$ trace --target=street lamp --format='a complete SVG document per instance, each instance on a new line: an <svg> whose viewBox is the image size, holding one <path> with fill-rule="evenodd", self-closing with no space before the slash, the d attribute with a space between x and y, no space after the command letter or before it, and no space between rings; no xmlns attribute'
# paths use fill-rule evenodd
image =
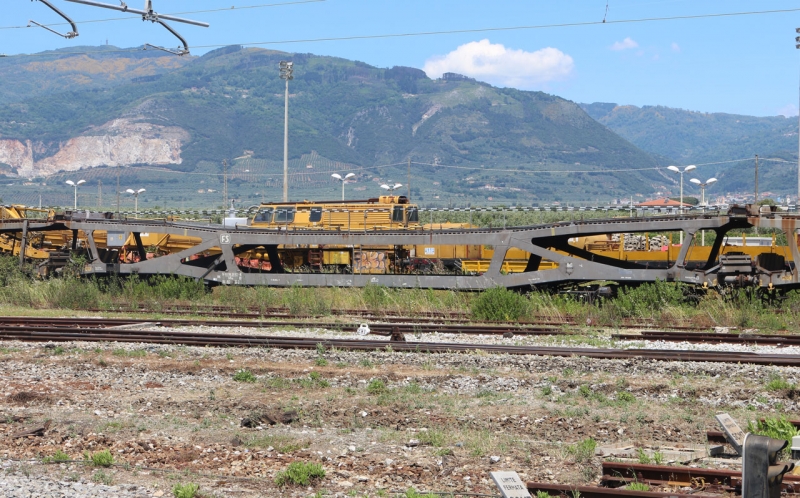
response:
<svg viewBox="0 0 800 498"><path fill-rule="evenodd" d="M680 174L680 200L679 213L682 214L683 212L683 174L689 171L696 169L696 165L688 165L682 170L676 166L670 165L667 169L671 171L676 172ZM683 232L681 229L680 234L680 243L682 246L683 238Z"/></svg>
<svg viewBox="0 0 800 498"><path fill-rule="evenodd" d="M386 184L381 185L381 189L382 188L392 193L397 189L402 187L404 185L397 183L392 186L390 186Z"/></svg>
<svg viewBox="0 0 800 498"><path fill-rule="evenodd" d="M690 182L697 185L701 188L701 205L703 208L703 213L705 210L705 189L710 185L716 182L718 180L715 178L709 178L706 182L702 182L698 179L692 178ZM704 237L704 230L701 230L701 246L705 246Z"/></svg>
<svg viewBox="0 0 800 498"><path fill-rule="evenodd" d="M696 178L691 178L690 182L697 185L701 188L701 206L705 206L705 199L704 195L706 187L716 182L718 180L715 178L709 178L706 182L702 182Z"/></svg>
<svg viewBox="0 0 800 498"><path fill-rule="evenodd" d="M285 112L284 135L284 167L283 190L283 202L288 202L288 118L289 96L289 80L293 80L293 62L286 61L282 61L279 63L280 73L280 78L285 80Z"/></svg>
<svg viewBox="0 0 800 498"><path fill-rule="evenodd" d="M135 217L139 216L138 215L138 198L140 194L146 191L146 189L142 188L141 189L135 190L131 189L127 189L126 192L133 195L135 199Z"/></svg>
<svg viewBox="0 0 800 498"><path fill-rule="evenodd" d="M74 210L77 210L77 187L82 184L85 183L85 180L79 180L77 183L67 179L66 184L72 186L74 189Z"/></svg>
<svg viewBox="0 0 800 498"><path fill-rule="evenodd" d="M334 179L335 179L342 182L342 201L346 200L345 199L345 184L348 183L348 180L356 176L354 173L349 173L343 177L340 175L335 173L331 175Z"/></svg>

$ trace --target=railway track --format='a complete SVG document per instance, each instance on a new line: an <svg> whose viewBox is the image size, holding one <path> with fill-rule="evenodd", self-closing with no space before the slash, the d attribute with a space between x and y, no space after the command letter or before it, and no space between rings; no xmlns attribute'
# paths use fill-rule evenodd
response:
<svg viewBox="0 0 800 498"><path fill-rule="evenodd" d="M759 354L754 353L629 349L554 347L516 346L461 343L413 342L398 342L378 340L303 338L280 336L223 334L184 332L169 330L128 330L93 328L37 327L13 326L0 328L0 340L14 340L34 342L108 342L161 344L220 347L249 347L295 349L315 349L319 345L344 351L380 351L438 353L471 352L479 351L500 354L569 357L584 357L600 359L637 359L661 361L688 361L787 366L800 366L800 355Z"/></svg>
<svg viewBox="0 0 800 498"><path fill-rule="evenodd" d="M623 340L640 340L674 342L706 343L723 344L755 344L785 346L793 346L800 345L800 335L773 335L718 333L691 333L664 331L644 331L639 334L613 334L611 338Z"/></svg>
<svg viewBox="0 0 800 498"><path fill-rule="evenodd" d="M528 491L535 496L537 492L545 492L551 495L564 496L575 496L575 490L584 498L635 497L652 498L680 496L728 496L741 493L742 472L724 469L710 469L680 466L665 466L607 461L602 464L601 486L573 486L560 484L533 482L527 483ZM800 476L785 474L783 480L783 492L789 494L800 493ZM649 490L636 490L622 489L634 483L649 486Z"/></svg>
<svg viewBox="0 0 800 498"><path fill-rule="evenodd" d="M378 312L360 309L333 309L327 314L294 314L286 307L252 308L242 309L228 306L204 305L193 305L189 306L171 306L155 309L143 307L115 307L106 309L88 308L80 311L99 313L138 313L161 314L184 316L188 315L195 316L220 317L241 319L288 318L323 318L330 316L360 317L366 319L390 322L426 321L440 323L475 323L468 312L415 312L415 316L405 316L396 311L388 310ZM625 320L614 327L639 329L659 326L665 329L674 330L695 331L708 330L708 327L700 327L683 324L657 324L650 322L638 322ZM556 320L546 316L540 316L531 321L516 321L520 325L528 325L579 326L573 317L567 317L562 320ZM484 323L500 325L505 322L488 322Z"/></svg>

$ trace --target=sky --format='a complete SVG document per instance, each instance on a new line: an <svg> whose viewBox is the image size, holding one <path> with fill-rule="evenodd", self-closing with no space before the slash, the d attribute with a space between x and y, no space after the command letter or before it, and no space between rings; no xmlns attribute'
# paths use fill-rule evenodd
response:
<svg viewBox="0 0 800 498"><path fill-rule="evenodd" d="M721 112L762 116L797 115L800 84L800 50L795 49L795 28L800 27L800 1L778 0L338 0L153 0L153 10L166 15L214 9L224 10L179 15L212 24L209 28L170 23L188 42L195 56L220 46L257 43L264 48L356 59L378 67L407 66L423 69L433 78L447 72L461 73L495 85L548 92L580 103L605 102L634 105L660 105L704 112ZM25 27L31 19L43 24L59 22L60 18L40 1L4 0L0 18L0 54L12 55L107 43L120 47L135 47L147 43L175 47L178 41L162 27L142 20L140 16L58 0L48 0L78 22L80 36L69 41L38 27ZM635 20L761 11L794 10L777 13L631 22ZM319 39L465 30L476 31L418 36L324 40ZM127 0L130 8L142 9L145 0ZM117 21L87 22L111 18L125 18ZM51 26L65 32L68 26ZM118 0L98 0L115 4Z"/></svg>

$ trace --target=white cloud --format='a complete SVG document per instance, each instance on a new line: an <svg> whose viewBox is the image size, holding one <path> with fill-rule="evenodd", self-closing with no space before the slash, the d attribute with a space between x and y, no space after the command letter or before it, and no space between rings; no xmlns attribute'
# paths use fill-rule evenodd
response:
<svg viewBox="0 0 800 498"><path fill-rule="evenodd" d="M618 41L613 44L610 48L611 50L618 51L636 48L639 46L638 43L629 37L626 37L622 42Z"/></svg>
<svg viewBox="0 0 800 498"><path fill-rule="evenodd" d="M446 72L458 73L497 85L528 89L547 82L564 79L572 73L574 66L573 58L555 48L549 47L532 52L507 48L501 44L493 44L487 39L462 45L446 55L432 57L425 62L423 69L429 77L437 78Z"/></svg>
<svg viewBox="0 0 800 498"><path fill-rule="evenodd" d="M798 106L795 104L788 104L780 108L777 112L778 115L782 115L786 117L791 117L798 116Z"/></svg>
<svg viewBox="0 0 800 498"><path fill-rule="evenodd" d="M676 52L680 52L681 51L681 47L675 42L674 41L671 45L671 47L672 51Z"/></svg>

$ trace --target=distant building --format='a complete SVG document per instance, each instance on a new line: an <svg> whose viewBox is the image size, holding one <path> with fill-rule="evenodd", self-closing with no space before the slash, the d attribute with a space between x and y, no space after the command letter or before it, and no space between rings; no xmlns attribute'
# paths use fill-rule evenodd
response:
<svg viewBox="0 0 800 498"><path fill-rule="evenodd" d="M657 199L641 202L643 203L636 204L636 207L681 207L681 202L677 201L667 198L657 198ZM691 207L691 205L686 203L682 203L684 207Z"/></svg>

